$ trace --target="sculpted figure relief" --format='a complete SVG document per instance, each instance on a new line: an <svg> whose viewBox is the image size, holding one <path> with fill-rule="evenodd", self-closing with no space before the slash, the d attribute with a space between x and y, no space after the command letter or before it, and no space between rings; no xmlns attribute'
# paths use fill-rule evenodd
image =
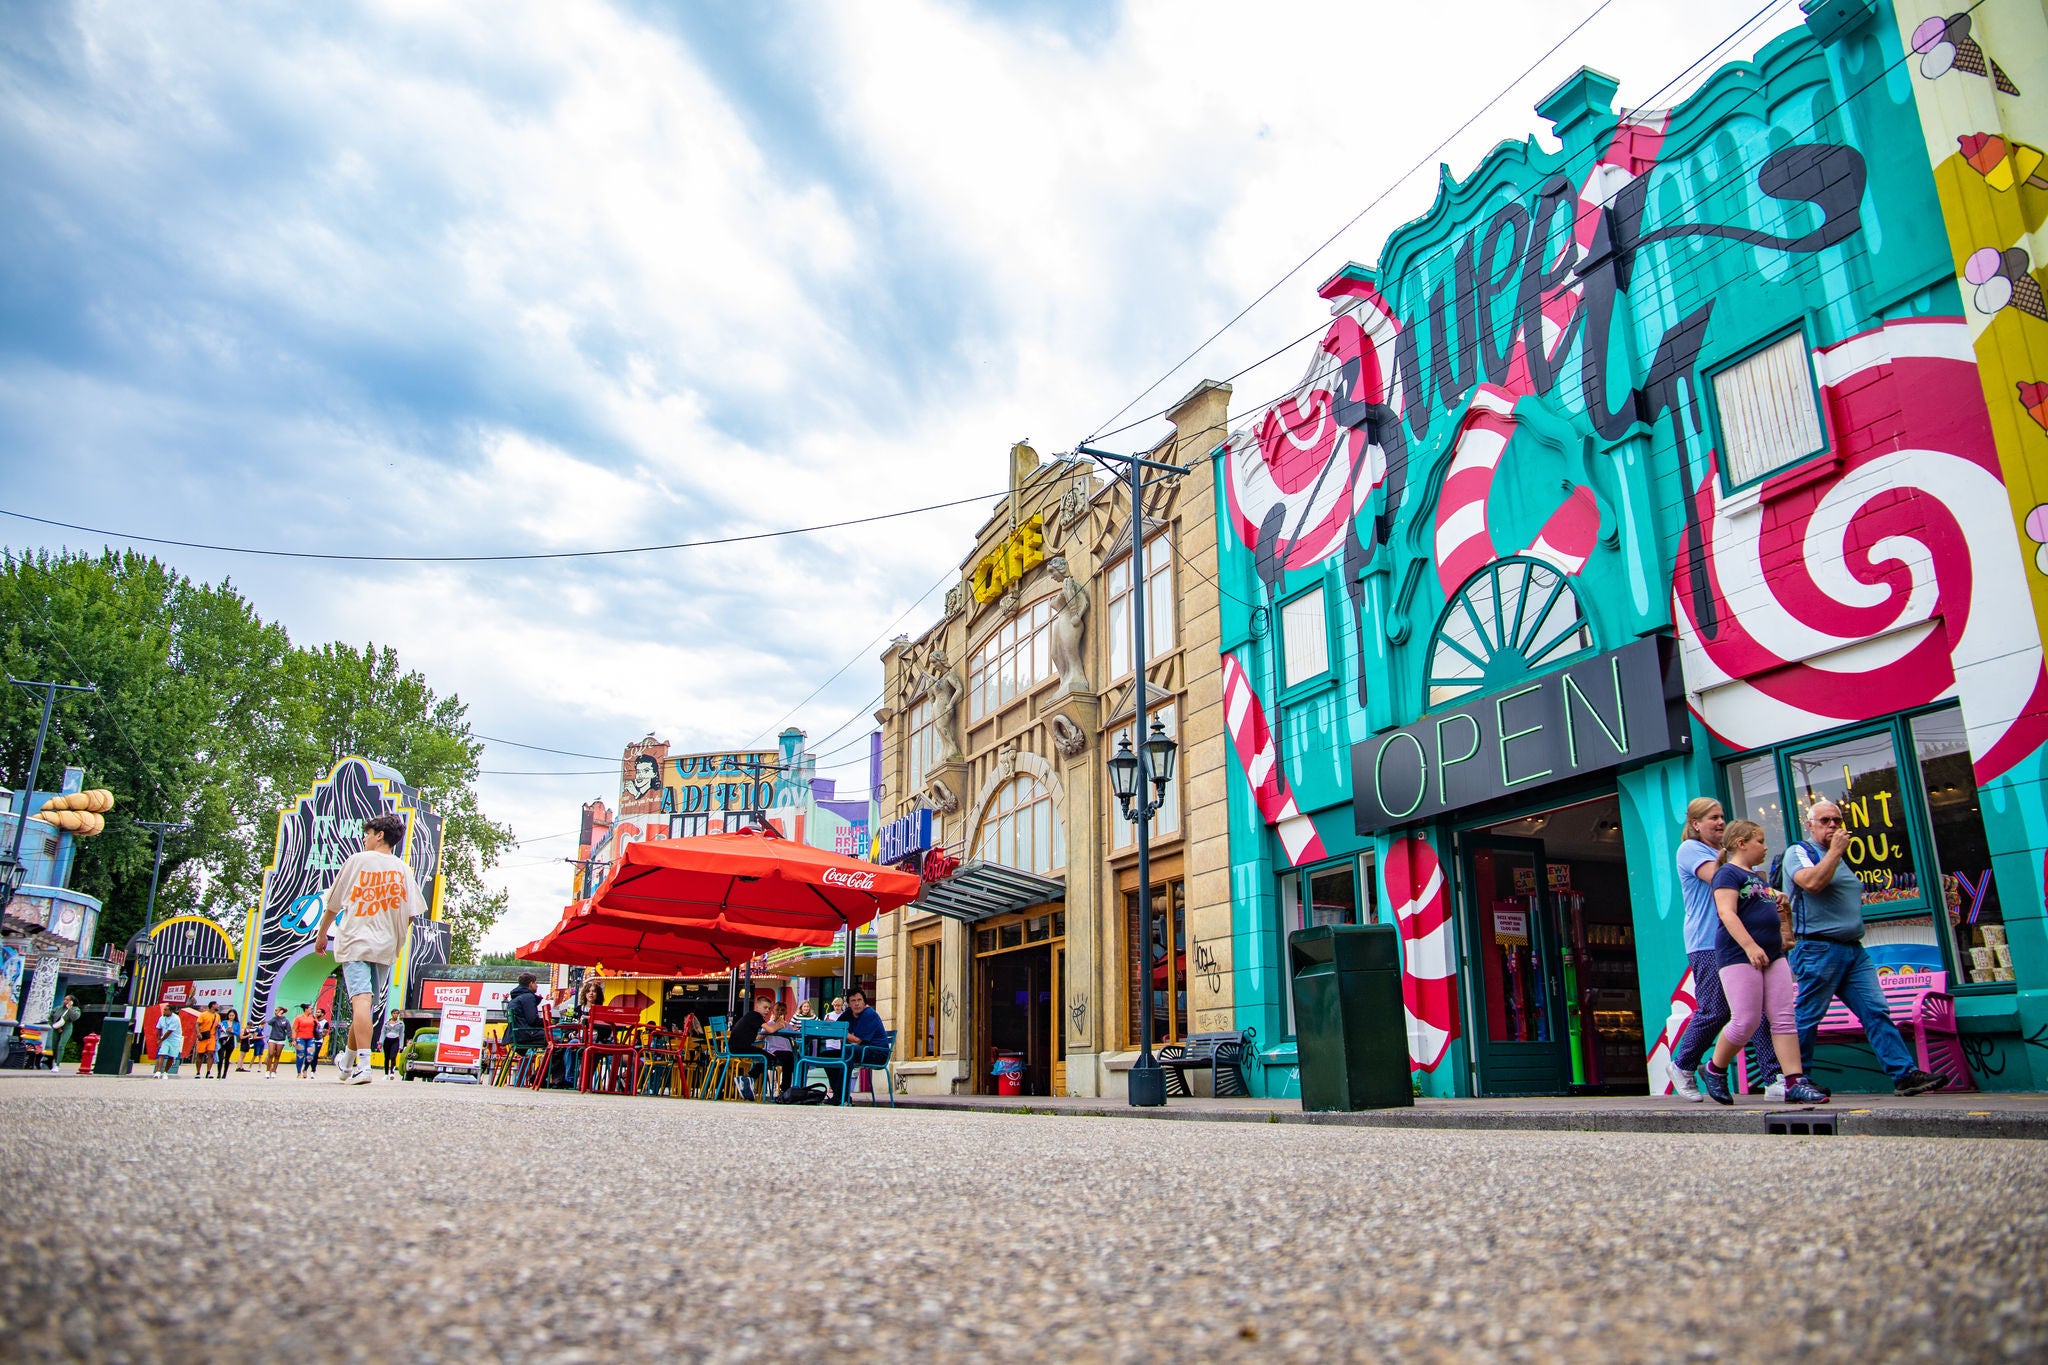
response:
<svg viewBox="0 0 2048 1365"><path fill-rule="evenodd" d="M1085 693L1091 689L1083 667L1083 642L1085 619L1090 604L1088 590L1078 577L1070 574L1065 556L1054 556L1048 563L1048 567L1061 586L1056 613L1050 630L1050 659L1060 675L1063 690L1070 693Z"/></svg>
<svg viewBox="0 0 2048 1365"><path fill-rule="evenodd" d="M946 746L945 762L956 763L963 761L964 749L958 711L958 704L963 688L958 676L948 668L944 653L935 649L929 657L925 671L925 678L934 707L934 723Z"/></svg>

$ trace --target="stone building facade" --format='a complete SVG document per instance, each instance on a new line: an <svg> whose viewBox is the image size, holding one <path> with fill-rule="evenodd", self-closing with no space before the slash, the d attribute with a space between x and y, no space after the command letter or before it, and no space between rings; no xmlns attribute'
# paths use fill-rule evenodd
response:
<svg viewBox="0 0 2048 1365"><path fill-rule="evenodd" d="M939 620L917 637L898 637L885 653L880 829L900 821L902 861L925 867L930 885L919 903L878 922L877 1006L898 1032L896 1072L910 1093L994 1092L998 1061L1019 1072L1023 1094L1119 1095L1137 1047L1139 910L1132 829L1117 807L1103 765L1132 726L1131 593L1146 592L1148 705L1180 743L1176 777L1153 831L1156 1041L1230 1024L1228 844L1219 658L1215 501L1209 453L1226 438L1229 387L1203 383L1169 414L1174 431L1148 455L1189 469L1145 489L1145 584L1131 584L1129 493L1084 457L1046 460L1021 443L1010 454L1010 493L979 530Z"/></svg>

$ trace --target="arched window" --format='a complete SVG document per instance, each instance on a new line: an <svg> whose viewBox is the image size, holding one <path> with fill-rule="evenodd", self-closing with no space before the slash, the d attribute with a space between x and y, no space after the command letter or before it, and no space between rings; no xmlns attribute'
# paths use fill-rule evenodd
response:
<svg viewBox="0 0 2048 1365"><path fill-rule="evenodd" d="M1511 685L1530 674L1551 669L1593 649L1593 632L1570 582L1552 566L1534 559L1512 558L1493 563L1472 576L1451 598L1440 620L1429 658L1426 685L1429 707L1451 705Z"/></svg>
<svg viewBox="0 0 2048 1365"><path fill-rule="evenodd" d="M1064 866L1064 842L1060 821L1049 792L1035 777L1020 773L998 790L986 809L976 853L977 859L1047 876Z"/></svg>

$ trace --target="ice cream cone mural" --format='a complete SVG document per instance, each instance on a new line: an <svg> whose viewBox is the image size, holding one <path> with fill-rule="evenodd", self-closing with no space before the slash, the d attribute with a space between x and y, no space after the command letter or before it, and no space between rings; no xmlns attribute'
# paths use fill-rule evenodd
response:
<svg viewBox="0 0 2048 1365"><path fill-rule="evenodd" d="M1972 254L1964 266L1964 278L1976 287L1972 302L1981 313L1992 314L2006 307L2013 307L2032 317L2048 321L2048 305L2039 282L2029 273L2030 259L2025 248L2015 246L2002 252L1994 247L1985 247Z"/></svg>
<svg viewBox="0 0 2048 1365"><path fill-rule="evenodd" d="M2038 173L2046 155L2039 149L2024 143L2011 143L1996 134L1974 133L1958 137L1957 142L1967 164L1981 176L1991 188L2004 192L2024 183L2035 188L2048 189L2048 178Z"/></svg>
<svg viewBox="0 0 2048 1365"><path fill-rule="evenodd" d="M1922 22L1912 33L1912 48L1921 54L1920 73L1928 79L1938 78L1952 70L1978 77L1989 77L2001 93L2017 96L2020 92L2007 75L1971 36L1973 24L1970 12L1961 12L1945 17L1931 17Z"/></svg>

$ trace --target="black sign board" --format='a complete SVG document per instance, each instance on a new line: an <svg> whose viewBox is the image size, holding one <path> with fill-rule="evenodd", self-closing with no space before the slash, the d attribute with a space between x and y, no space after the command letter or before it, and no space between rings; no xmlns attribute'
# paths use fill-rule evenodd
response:
<svg viewBox="0 0 2048 1365"><path fill-rule="evenodd" d="M1352 747L1355 828L1361 835L1623 766L1633 766L1686 748L1689 740L1682 712L1666 685L1667 670L1658 638L1647 638L1375 736Z"/></svg>

